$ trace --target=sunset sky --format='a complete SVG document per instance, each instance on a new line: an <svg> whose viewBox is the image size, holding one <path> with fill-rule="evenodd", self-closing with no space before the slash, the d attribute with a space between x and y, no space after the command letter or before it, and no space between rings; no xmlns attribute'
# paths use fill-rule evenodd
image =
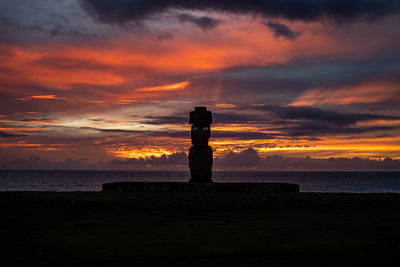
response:
<svg viewBox="0 0 400 267"><path fill-rule="evenodd" d="M393 0L339 0L301 1L249 0L245 1L123 0L1 0L0 5L0 162L34 158L44 163L72 161L90 165L132 158L168 155L178 152L187 152L191 145L188 113L196 106L206 106L213 114L212 137L210 141L215 157L222 157L229 152L238 153L252 147L261 157L270 156L325 158L337 157L372 159L400 159L400 2Z"/></svg>

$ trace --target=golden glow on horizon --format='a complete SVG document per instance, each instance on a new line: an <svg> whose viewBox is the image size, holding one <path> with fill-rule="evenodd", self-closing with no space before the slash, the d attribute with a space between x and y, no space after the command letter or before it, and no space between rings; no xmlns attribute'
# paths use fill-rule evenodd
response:
<svg viewBox="0 0 400 267"><path fill-rule="evenodd" d="M391 158L396 159L400 159L400 154L395 152L400 151L400 145L374 145L373 147L369 146L356 144L326 145L283 145L271 147L260 147L260 144L249 142L245 142L246 144L240 141L239 146L232 145L232 140L227 140L225 144L217 143L210 143L214 151L214 157L219 157L224 156L225 152L232 151L237 153L249 147L252 147L259 152L260 156L279 154L289 152L291 156L304 156L304 152L312 154L306 154L316 158L328 158L333 156L346 157L353 157L357 155L362 156L367 156L374 158L383 158L391 154ZM138 149L125 148L121 147L116 150L110 150L109 152L119 158L142 158L154 156L159 157L164 154L169 155L183 150L179 150L175 151L173 147L171 151L169 148L155 146ZM319 151L324 153L328 151L330 152L328 156L323 154L320 156ZM190 149L188 145L187 150Z"/></svg>
<svg viewBox="0 0 400 267"><path fill-rule="evenodd" d="M124 148L122 147L115 150L108 151L111 153L116 156L120 158L145 158L153 156L158 157L162 156L163 154L168 155L174 153L170 151L162 148L150 148L152 147L138 149Z"/></svg>
<svg viewBox="0 0 400 267"><path fill-rule="evenodd" d="M213 147L214 153L214 157L223 157L228 151L239 152L249 147L251 147L258 151L260 156L275 155L279 155L295 157L303 157L307 155L313 158L346 157L350 158L354 157L373 158L377 159L388 157L395 159L400 159L400 137L368 138L366 137L358 139L336 139L326 138L322 140L315 141L303 140L250 140L220 139L211 139L209 145ZM164 154L169 155L173 153L185 151L187 153L191 145L189 138L147 137L143 137L139 140L140 145L134 147L127 142L114 145L120 138L115 136L112 138L98 139L94 139L92 144L88 143L83 146L93 146L108 154L118 158L142 158L154 156L159 157ZM15 142L6 142L6 140L0 138L0 147L3 149L12 149L12 151L25 150L59 150L84 149L81 144L76 147L72 147L68 144L47 144L33 143L21 141Z"/></svg>

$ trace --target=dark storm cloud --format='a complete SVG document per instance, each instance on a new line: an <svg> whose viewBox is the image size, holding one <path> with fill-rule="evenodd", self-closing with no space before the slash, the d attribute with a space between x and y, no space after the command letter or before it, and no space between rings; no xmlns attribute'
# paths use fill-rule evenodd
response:
<svg viewBox="0 0 400 267"><path fill-rule="evenodd" d="M274 136L266 133L259 132L239 131L240 132L232 131L211 131L212 138L217 139L224 139L249 140L261 140L274 138ZM190 135L190 131L143 131L142 133L147 136L154 137L161 137L182 138L187 138L189 141Z"/></svg>
<svg viewBox="0 0 400 267"><path fill-rule="evenodd" d="M226 94L233 98L242 97L245 89L246 95L251 95L258 98L258 103L288 103L293 101L303 92L312 88L326 88L330 91L346 87L350 88L373 79L382 80L400 81L399 76L400 66L398 63L400 58L397 48L385 51L381 51L377 54L364 58L318 59L313 59L299 58L287 63L268 66L246 66L234 67L196 79L192 80L192 86L202 88L220 88L222 95Z"/></svg>
<svg viewBox="0 0 400 267"><path fill-rule="evenodd" d="M22 137L26 135L14 134L2 131L0 131L0 138L5 138L18 137Z"/></svg>
<svg viewBox="0 0 400 267"><path fill-rule="evenodd" d="M179 138L187 138L189 141L190 136L190 132L188 131L146 131L145 134L146 136L153 137L162 137Z"/></svg>
<svg viewBox="0 0 400 267"><path fill-rule="evenodd" d="M277 137L274 135L268 134L261 132L245 132L225 131L212 131L211 135L213 139L214 138L221 138L221 139L225 138L229 139L248 140L259 140L272 139Z"/></svg>
<svg viewBox="0 0 400 267"><path fill-rule="evenodd" d="M134 134L138 136L160 137L164 137L179 138L186 137L190 136L190 132L184 131L140 131L136 130L116 129L104 129L92 127L80 127L80 129L97 131L100 132L106 133L127 134Z"/></svg>
<svg viewBox="0 0 400 267"><path fill-rule="evenodd" d="M293 40L297 38L300 34L299 32L295 32L293 31L288 27L286 25L270 21L272 22L264 23L274 34L274 36L277 40L278 39L281 37L282 37L289 40Z"/></svg>
<svg viewBox="0 0 400 267"><path fill-rule="evenodd" d="M265 118L262 116L248 114L228 113L224 113L212 112L213 120L213 124L220 123L253 123L265 121ZM184 116L178 116L147 116L144 118L148 120L142 123L156 125L179 124L188 124L188 115Z"/></svg>
<svg viewBox="0 0 400 267"><path fill-rule="evenodd" d="M134 133L139 134L143 132L141 131L132 130L118 129L105 129L90 127L80 127L80 129L87 130L91 130L103 132L110 133Z"/></svg>
<svg viewBox="0 0 400 267"><path fill-rule="evenodd" d="M297 125L292 125L279 128L279 131L283 132L285 136L292 137L316 136L329 135L338 135L336 134L345 135L351 135L368 133L373 132L378 132L389 131L399 129L399 127L384 126L368 127L345 127L336 125L336 126L329 125L321 123L300 123Z"/></svg>
<svg viewBox="0 0 400 267"><path fill-rule="evenodd" d="M213 119L214 123L232 123L232 124L236 123L240 124L241 123L252 123L263 122L265 121L265 117L253 114L249 114L229 113L213 113Z"/></svg>
<svg viewBox="0 0 400 267"><path fill-rule="evenodd" d="M148 120L142 123L156 125L173 124L186 124L189 122L187 116L147 116L144 118Z"/></svg>
<svg viewBox="0 0 400 267"><path fill-rule="evenodd" d="M289 106L285 107L279 106L262 106L255 109L268 111L274 114L281 119L290 120L305 120L309 121L318 122L325 124L340 126L347 126L352 125L358 122L374 120L382 119L385 120L398 120L400 117L368 113L346 113L322 109L317 108L305 107L299 107Z"/></svg>
<svg viewBox="0 0 400 267"><path fill-rule="evenodd" d="M160 137L181 138L185 138L190 139L190 131L138 131L134 130L114 129L105 129L90 127L81 127L80 129L90 130L97 131L105 133L124 134L135 134L139 136L148 137ZM260 132L240 131L239 132L231 131L212 131L212 138L221 139L225 138L229 139L246 140L261 140L275 138L277 137L274 135L268 134Z"/></svg>
<svg viewBox="0 0 400 267"><path fill-rule="evenodd" d="M288 139L304 137L310 140L316 140L321 136L338 134L345 135L353 135L368 133L393 131L398 129L398 127L385 126L369 127L361 127L356 125L356 123L374 120L398 120L400 117L369 113L348 113L316 108L306 107L281 106L269 105L255 107L246 105L238 107L238 112L226 113L213 112L213 124L244 124L259 125L260 127L269 126L265 128L259 130L274 131L278 133L268 134L263 132L241 131L212 131L212 138L222 138L244 140L261 140L279 138ZM162 125L175 124L187 124L187 116L147 116L146 124ZM140 132L147 136L161 137L184 138L188 137L189 133L185 131L155 131L151 132ZM248 114L250 111L256 112L264 114ZM241 115L240 111L244 112Z"/></svg>
<svg viewBox="0 0 400 267"><path fill-rule="evenodd" d="M192 23L203 29L204 31L212 29L218 26L219 23L220 25L220 20L218 20L208 16L200 16L202 17L195 16L188 14L182 13L177 16L181 23L189 22Z"/></svg>
<svg viewBox="0 0 400 267"><path fill-rule="evenodd" d="M107 23L113 23L122 24L131 21L136 21L146 19L153 15L159 14L170 8L197 10L227 12L239 14L257 14L270 17L280 17L292 20L315 21L324 18L331 18L338 22L350 21L358 18L364 16L371 20L388 14L399 13L400 9L400 3L396 0L355 0L351 1L343 0L319 0L321 1L307 0L302 1L294 0L281 1L279 0L249 0L245 1L233 0L205 0L201 1L195 0L134 0L130 1L122 0L81 0L82 6L91 14L100 21Z"/></svg>
<svg viewBox="0 0 400 267"><path fill-rule="evenodd" d="M95 25L91 19L82 8L78 0L44 1L39 1L21 0L17 1L9 0L2 0L0 3L0 29L1 27L0 41L16 43L33 43L47 41L57 41L74 40L78 41L89 40L97 40L105 33L109 31L100 25Z"/></svg>
<svg viewBox="0 0 400 267"><path fill-rule="evenodd" d="M305 138L309 140L317 140L320 136L339 135L345 135L352 137L361 134L373 133L373 134L398 130L398 126L357 126L357 123L362 122L376 120L398 120L400 117L396 116L385 115L369 113L347 113L308 107L278 106L271 106L248 107L259 111L265 111L275 116L275 118L271 118L264 123L269 126L260 130L277 132L277 134L264 137L290 139Z"/></svg>

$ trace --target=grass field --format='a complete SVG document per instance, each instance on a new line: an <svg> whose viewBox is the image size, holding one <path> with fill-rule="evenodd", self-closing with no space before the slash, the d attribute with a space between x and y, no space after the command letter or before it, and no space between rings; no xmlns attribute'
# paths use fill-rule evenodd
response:
<svg viewBox="0 0 400 267"><path fill-rule="evenodd" d="M400 266L399 238L400 234L400 194L300 193L267 194L259 193L170 193L166 192L118 193L82 192L66 193L44 192L1 192L0 197L1 218L0 237L0 266L163 266L167 264L178 266L261 266Z"/></svg>

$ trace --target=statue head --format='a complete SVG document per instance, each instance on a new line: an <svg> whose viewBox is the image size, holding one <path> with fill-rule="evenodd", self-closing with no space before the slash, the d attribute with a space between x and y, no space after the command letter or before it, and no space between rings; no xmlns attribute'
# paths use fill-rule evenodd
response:
<svg viewBox="0 0 400 267"><path fill-rule="evenodd" d="M212 122L212 116L210 111L209 110L208 112L206 107L195 107L195 110L190 112L190 116L189 123L192 124L191 132L192 144L195 145L208 145L208 140L211 136L210 125Z"/></svg>

